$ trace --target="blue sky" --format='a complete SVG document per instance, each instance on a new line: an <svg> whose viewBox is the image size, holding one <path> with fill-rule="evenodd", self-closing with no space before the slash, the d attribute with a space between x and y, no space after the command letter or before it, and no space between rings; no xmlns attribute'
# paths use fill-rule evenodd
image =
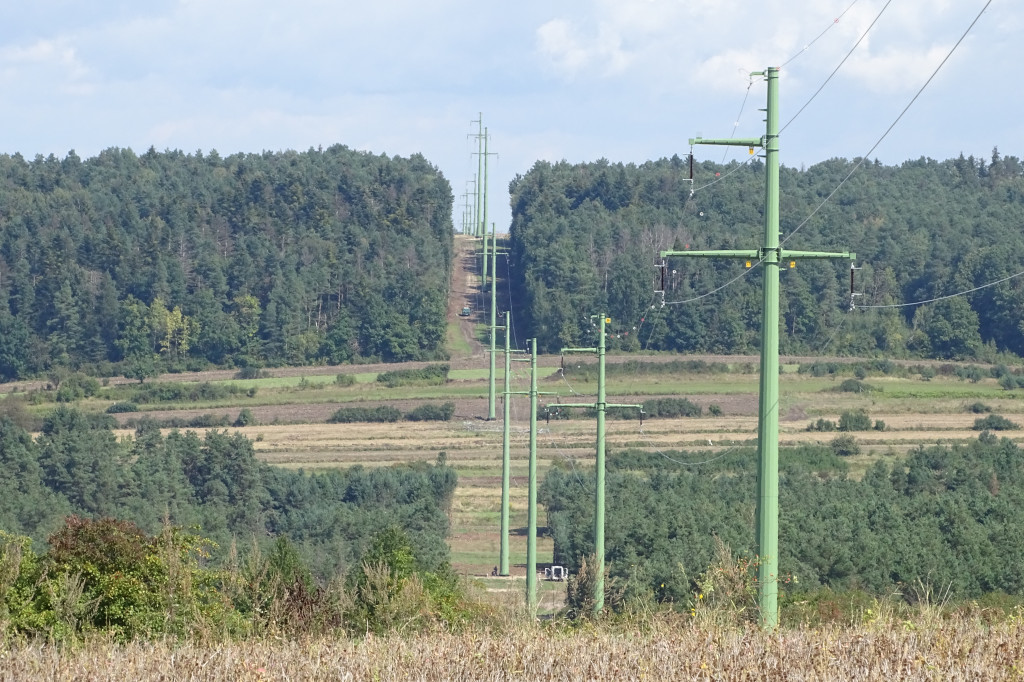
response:
<svg viewBox="0 0 1024 682"><path fill-rule="evenodd" d="M636 162L689 152L687 138L733 136L756 137L763 133L764 84L750 81L749 72L788 62L780 80L782 120L787 122L811 97L884 8L885 0L573 0L562 2L472 3L461 0L377 0L359 5L326 0L94 0L33 0L7 12L0 29L0 153L92 156L108 146L230 153L307 148L338 143L388 156L422 153L452 182L458 223L467 182L476 170L471 122L480 111L490 134L490 216L503 232L509 221L507 182L540 160ZM781 137L781 162L797 168L835 157L854 158L868 151L928 78L984 5L984 0L892 0L858 49ZM925 156L942 159L962 153L988 157L993 149L1024 158L1024 119L1017 66L1024 62L1024 4L994 0L966 39L898 125L870 156L889 164ZM723 147L697 149L697 159L723 160Z"/></svg>

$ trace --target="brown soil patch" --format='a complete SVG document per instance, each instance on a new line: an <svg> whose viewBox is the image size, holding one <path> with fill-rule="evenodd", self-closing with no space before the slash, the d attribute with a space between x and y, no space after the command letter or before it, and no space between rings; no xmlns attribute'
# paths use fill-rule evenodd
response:
<svg viewBox="0 0 1024 682"><path fill-rule="evenodd" d="M455 240L455 250L450 287L447 315L449 324L456 323L462 336L472 349L471 358L478 359L484 356L484 349L475 336L475 326L483 312L482 295L476 261L476 240L466 235L456 235ZM474 311L468 318L458 315L466 305Z"/></svg>

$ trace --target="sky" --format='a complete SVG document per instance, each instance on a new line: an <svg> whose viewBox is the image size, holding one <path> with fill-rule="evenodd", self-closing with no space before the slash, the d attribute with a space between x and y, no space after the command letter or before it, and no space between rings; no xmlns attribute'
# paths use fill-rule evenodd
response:
<svg viewBox="0 0 1024 682"><path fill-rule="evenodd" d="M455 0L376 0L360 3L331 0L36 0L26 3L2 0L9 8L0 27L0 153L91 157L109 147L230 153L310 149L335 144L388 156L422 153L453 185L455 229L461 228L464 197L477 170L475 133L479 116L488 130L488 220L504 233L510 221L508 183L540 161L637 163L689 152L689 137L759 137L764 133L765 82L749 73L780 65L780 117L788 124L780 139L780 162L799 169L834 157L869 157L890 165L924 156L942 160L964 154L988 158L997 145L1001 154L1024 157L1024 98L1016 67L1024 61L1024 2L995 0L891 132L868 154L922 87L985 5L987 0L526 0L512 4ZM743 158L747 151L705 146L694 149L697 160Z"/></svg>

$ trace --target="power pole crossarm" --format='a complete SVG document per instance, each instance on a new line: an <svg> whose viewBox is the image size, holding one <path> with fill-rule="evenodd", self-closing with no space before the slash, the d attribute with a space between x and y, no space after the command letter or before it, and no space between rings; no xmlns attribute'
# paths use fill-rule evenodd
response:
<svg viewBox="0 0 1024 682"><path fill-rule="evenodd" d="M673 257L715 257L738 258L756 259L760 257L760 252L756 250L686 250L682 251L668 250L660 252L660 258Z"/></svg>
<svg viewBox="0 0 1024 682"><path fill-rule="evenodd" d="M660 252L660 258L673 257L710 257L760 259L767 249L762 250L668 250ZM770 250L777 252L779 261L802 259L843 259L856 260L856 253L847 251L839 252L819 252L786 250L779 247Z"/></svg>
<svg viewBox="0 0 1024 682"><path fill-rule="evenodd" d="M758 138L740 138L718 139L709 139L698 137L689 139L689 144L694 145L698 144L707 145L742 146L750 148L762 148L766 146L766 141L764 137Z"/></svg>

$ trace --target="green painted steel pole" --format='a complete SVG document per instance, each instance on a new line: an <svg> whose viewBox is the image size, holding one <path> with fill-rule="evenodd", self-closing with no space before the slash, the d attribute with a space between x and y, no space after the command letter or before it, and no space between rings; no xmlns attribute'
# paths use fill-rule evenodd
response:
<svg viewBox="0 0 1024 682"><path fill-rule="evenodd" d="M504 363L503 420L502 467L502 483L500 535L499 570L501 576L509 576L509 545L510 477L511 464L510 443L511 350L510 344L511 312L506 310L504 333L505 348Z"/></svg>
<svg viewBox="0 0 1024 682"><path fill-rule="evenodd" d="M528 475L528 517L526 573L526 594L527 606L531 615L536 614L537 602L537 588L536 567L537 563L536 548L537 522L537 409L538 403L537 380L537 339L530 339L531 353L530 425Z"/></svg>
<svg viewBox="0 0 1024 682"><path fill-rule="evenodd" d="M496 225L492 222L491 241L491 289L490 312L490 347L488 413L488 420L493 421L496 417L495 411L496 397L495 379L496 369L496 344L497 322L496 275Z"/></svg>
<svg viewBox="0 0 1024 682"><path fill-rule="evenodd" d="M483 139L482 112L479 112L477 121L478 125L478 132L477 136L478 146L478 170L475 185L475 204L473 232L472 233L474 237L481 237L480 211L481 205L481 180L483 173Z"/></svg>
<svg viewBox="0 0 1024 682"><path fill-rule="evenodd" d="M595 556L596 560L594 590L594 614L598 613L603 609L604 601L605 545L605 415L606 403L605 380L606 316L603 312L600 317L600 336L598 346L598 362L599 366L597 406L597 436L595 470L596 474L595 515L594 531L595 535Z"/></svg>
<svg viewBox="0 0 1024 682"><path fill-rule="evenodd" d="M484 126L483 141L484 154L483 163L482 212L481 229L481 233L486 233L486 225L488 218L488 149L489 136L488 128Z"/></svg>
<svg viewBox="0 0 1024 682"><path fill-rule="evenodd" d="M759 603L762 627L773 630L778 624L778 504L779 486L778 463L779 365L778 353L779 293L779 131L778 68L770 67L767 71L767 132L765 140L766 170L764 247L762 252L763 280L763 318L760 375L760 399L758 432L759 456L759 476L757 552L759 557L758 576L760 587Z"/></svg>
<svg viewBox="0 0 1024 682"><path fill-rule="evenodd" d="M485 228L482 235L482 249L481 274L481 294L486 294L487 289L488 267L489 262L488 255L488 234Z"/></svg>
<svg viewBox="0 0 1024 682"><path fill-rule="evenodd" d="M779 369L778 348L779 302L780 290L779 269L784 261L803 259L856 259L856 254L851 252L783 251L780 246L779 217L779 69L773 67L750 75L764 76L767 83L766 135L762 138L712 139L695 138L690 140L691 144L727 145L761 147L765 150L766 166L765 195L765 226L762 246L757 251L729 250L660 251L661 257L721 257L758 259L764 267L761 362L759 388L757 534L759 605L762 627L774 630L778 625L778 523L779 515L778 498L779 486L778 463Z"/></svg>

